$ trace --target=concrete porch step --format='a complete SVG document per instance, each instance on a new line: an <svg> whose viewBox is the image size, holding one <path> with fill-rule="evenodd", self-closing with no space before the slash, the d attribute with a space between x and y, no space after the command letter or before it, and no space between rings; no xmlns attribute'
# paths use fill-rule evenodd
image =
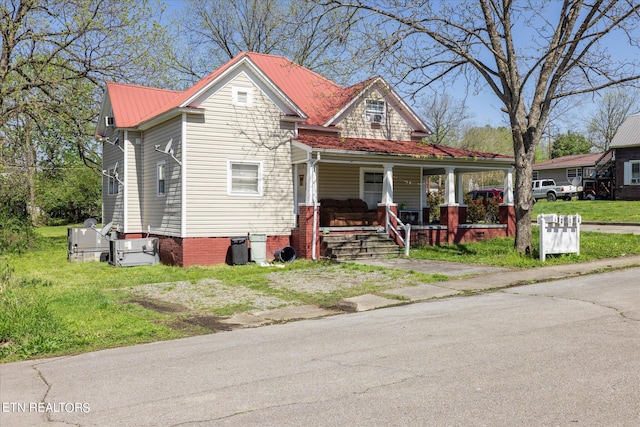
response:
<svg viewBox="0 0 640 427"><path fill-rule="evenodd" d="M321 239L323 255L334 259L351 259L378 258L392 256L396 256L401 254L401 248L392 241L387 233L371 233L367 234L345 234L323 235Z"/></svg>

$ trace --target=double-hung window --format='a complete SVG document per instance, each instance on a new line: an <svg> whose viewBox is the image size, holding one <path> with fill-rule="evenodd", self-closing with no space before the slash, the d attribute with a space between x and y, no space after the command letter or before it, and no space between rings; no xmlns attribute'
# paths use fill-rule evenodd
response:
<svg viewBox="0 0 640 427"><path fill-rule="evenodd" d="M630 164L631 174L630 179L630 183L633 185L640 184L640 161L631 161Z"/></svg>
<svg viewBox="0 0 640 427"><path fill-rule="evenodd" d="M108 169L108 194L111 195L117 195L119 192L118 174L117 165Z"/></svg>
<svg viewBox="0 0 640 427"><path fill-rule="evenodd" d="M380 100L366 99L366 111L365 113L366 121L372 123L381 123L384 121L385 113L385 100Z"/></svg>
<svg viewBox="0 0 640 427"><path fill-rule="evenodd" d="M262 161L240 161L228 160L228 182L227 189L229 195L237 195L262 196L263 190Z"/></svg>
<svg viewBox="0 0 640 427"><path fill-rule="evenodd" d="M573 179L580 176L581 178L581 168L568 168L566 172L567 181L571 183Z"/></svg>

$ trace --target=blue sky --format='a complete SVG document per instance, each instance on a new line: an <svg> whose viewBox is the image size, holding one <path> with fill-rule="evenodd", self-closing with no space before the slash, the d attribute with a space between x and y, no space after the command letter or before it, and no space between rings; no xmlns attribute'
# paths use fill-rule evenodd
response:
<svg viewBox="0 0 640 427"><path fill-rule="evenodd" d="M500 111L502 106L501 102L488 86L484 89L476 90L467 87L466 80L461 79L446 86L447 93L459 101L464 99L468 110L472 116L471 123L478 126L490 125L495 127L502 126L509 126L506 115ZM560 118L552 122L552 127L556 127L554 132L565 132L570 129L574 131L579 131L586 126L587 117L597 110L597 104L598 94L571 98L571 108L562 112ZM627 44L618 36L606 38L607 43L606 47L611 55L615 58L626 58L640 64L640 57L634 58L628 58L628 51L625 50ZM163 0L167 6L166 17L179 12L183 6L183 0ZM522 31L516 35L521 41L530 41L535 39L525 25L518 23ZM547 3L548 13L552 20L557 15L553 9L558 7L559 3ZM412 103L417 113L421 114L421 107L416 103ZM428 96L431 91L426 89L420 96ZM388 75L383 78L390 80ZM406 101L411 103L407 96ZM401 88L396 88L401 92Z"/></svg>

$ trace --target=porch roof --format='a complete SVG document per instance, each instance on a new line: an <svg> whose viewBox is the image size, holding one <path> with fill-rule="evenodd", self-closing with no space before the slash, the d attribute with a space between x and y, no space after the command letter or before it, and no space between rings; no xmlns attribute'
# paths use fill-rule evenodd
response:
<svg viewBox="0 0 640 427"><path fill-rule="evenodd" d="M427 158L476 159L515 160L512 157L500 154L483 152L413 141L399 141L358 138L344 138L336 136L304 135L300 135L293 140L309 147L313 150L319 150L340 153L351 152L355 154L368 153Z"/></svg>

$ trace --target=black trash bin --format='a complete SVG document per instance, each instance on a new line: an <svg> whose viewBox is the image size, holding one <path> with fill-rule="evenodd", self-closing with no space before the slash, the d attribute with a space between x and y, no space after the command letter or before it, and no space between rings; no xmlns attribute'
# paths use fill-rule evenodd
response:
<svg viewBox="0 0 640 427"><path fill-rule="evenodd" d="M243 265L248 263L248 258L247 237L242 236L238 237L231 237L231 265Z"/></svg>
<svg viewBox="0 0 640 427"><path fill-rule="evenodd" d="M294 248L288 246L279 249L275 251L274 256L275 260L277 260L283 262L291 262L295 260L296 258L296 253L294 249Z"/></svg>

